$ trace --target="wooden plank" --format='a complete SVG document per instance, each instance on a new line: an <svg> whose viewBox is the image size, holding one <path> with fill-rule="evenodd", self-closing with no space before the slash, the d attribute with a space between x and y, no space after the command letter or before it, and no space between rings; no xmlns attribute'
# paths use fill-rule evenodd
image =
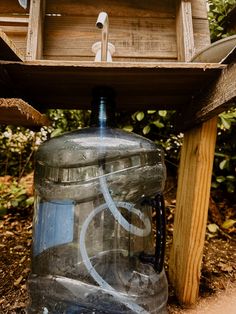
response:
<svg viewBox="0 0 236 314"><path fill-rule="evenodd" d="M23 24L28 25L29 18L24 15L0 15L0 24L9 25L17 25L17 24L21 25Z"/></svg>
<svg viewBox="0 0 236 314"><path fill-rule="evenodd" d="M180 302L188 305L196 302L198 296L202 256L204 243L208 209L210 190L212 169L216 136L217 116L211 120L185 133L183 147L181 152L181 156L178 185L176 209L174 226L173 245L169 266L169 270L172 283L174 285L176 293Z"/></svg>
<svg viewBox="0 0 236 314"><path fill-rule="evenodd" d="M7 99L3 98L0 98L0 124L6 124L23 126L28 127L35 127L46 126L50 125L50 123L47 117L43 115L21 99L11 98Z"/></svg>
<svg viewBox="0 0 236 314"><path fill-rule="evenodd" d="M0 3L0 12L2 15L5 14L10 14L14 13L15 14L24 14L29 12L29 10L27 8L26 10L20 6L20 5L17 0L1 0Z"/></svg>
<svg viewBox="0 0 236 314"><path fill-rule="evenodd" d="M194 38L193 34L192 13L191 3L192 2L188 1L177 0L176 7L177 5L176 12L176 27L177 45L177 49L178 61L190 61L194 53Z"/></svg>
<svg viewBox="0 0 236 314"><path fill-rule="evenodd" d="M191 0L192 10L192 15L194 19L206 19L208 18L207 13L207 1L205 0ZM209 30L209 27L208 28Z"/></svg>
<svg viewBox="0 0 236 314"><path fill-rule="evenodd" d="M52 107L57 108L61 107L70 108L86 109L90 108L92 88L97 85L106 85L111 86L115 89L117 96L117 104L118 110L128 109L133 110L153 108L162 108L175 109L186 108L195 94L208 82L215 79L215 78L225 66L219 64L168 63L114 63L74 62L51 61L43 60L44 61L27 62L23 64L10 62L1 62L1 66L11 79L14 84L12 88L18 97L26 100L42 109Z"/></svg>
<svg viewBox="0 0 236 314"><path fill-rule="evenodd" d="M17 61L21 61L23 60L23 56L10 38L1 30L0 31L0 60L6 60Z"/></svg>
<svg viewBox="0 0 236 314"><path fill-rule="evenodd" d="M209 23L210 22L206 19L193 19L193 23L194 41L194 45L195 47L194 52L197 53L201 50L207 46L205 45L210 45Z"/></svg>
<svg viewBox="0 0 236 314"><path fill-rule="evenodd" d="M206 45L210 44L210 35L209 24L206 5L207 5L206 0L201 0L195 1L197 0L191 0L192 7L193 27L194 39L194 43L195 53L196 53L205 47L206 47Z"/></svg>
<svg viewBox="0 0 236 314"><path fill-rule="evenodd" d="M104 11L108 13L110 17L118 16L123 17L168 17L172 17L175 13L174 5L172 0L158 1L154 0L144 1L140 2L139 0L98 0L94 1L88 0L69 0L51 0L46 2L46 14L56 14L67 15L88 16L88 11L90 16L95 16L96 19L99 12Z"/></svg>
<svg viewBox="0 0 236 314"><path fill-rule="evenodd" d="M186 129L191 127L192 123L200 123L209 119L224 111L230 107L235 106L236 94L236 64L234 63L227 66L223 71L219 78L213 83L202 91L201 94L196 96L191 105L192 110L190 111L182 112L178 122L178 125Z"/></svg>
<svg viewBox="0 0 236 314"><path fill-rule="evenodd" d="M175 21L173 17L164 19L162 18L142 18L132 17L128 18L120 17L111 17L109 20L109 41L115 45L115 53L112 60L115 61L126 58L127 61L137 58L146 60L151 59L155 60L168 59L175 61L177 57L176 48ZM45 33L44 59L62 59L73 57L80 61L83 57L94 61L94 55L91 50L92 45L97 41L101 41L101 33L95 26L96 17L58 16L46 16L45 23Z"/></svg>
<svg viewBox="0 0 236 314"><path fill-rule="evenodd" d="M14 35L18 36L17 35L21 36L22 35L26 36L28 29L28 27L24 25L1 25L0 28L2 31L6 33L9 37L13 35Z"/></svg>
<svg viewBox="0 0 236 314"><path fill-rule="evenodd" d="M30 6L30 14L28 31L27 42L26 56L26 60L33 60L40 59L42 58L43 42L43 29L45 10L45 0L32 0Z"/></svg>

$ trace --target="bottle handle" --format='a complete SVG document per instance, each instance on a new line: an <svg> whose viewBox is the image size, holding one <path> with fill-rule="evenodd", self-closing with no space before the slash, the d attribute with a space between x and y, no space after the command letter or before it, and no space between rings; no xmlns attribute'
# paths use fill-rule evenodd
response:
<svg viewBox="0 0 236 314"><path fill-rule="evenodd" d="M155 255L148 255L143 252L140 254L140 258L142 262L146 263L150 263L153 264L155 270L159 273L163 270L164 264L165 249L166 235L166 224L165 211L164 198L162 193L160 192L161 193L157 193L154 199L149 199L145 198L143 203L146 203L153 207L156 211L156 242Z"/></svg>
<svg viewBox="0 0 236 314"><path fill-rule="evenodd" d="M164 266L165 247L166 237L166 220L164 198L162 193L158 193L155 197L153 201L153 206L156 210L156 239L155 258L154 267L156 271L160 273L162 270Z"/></svg>

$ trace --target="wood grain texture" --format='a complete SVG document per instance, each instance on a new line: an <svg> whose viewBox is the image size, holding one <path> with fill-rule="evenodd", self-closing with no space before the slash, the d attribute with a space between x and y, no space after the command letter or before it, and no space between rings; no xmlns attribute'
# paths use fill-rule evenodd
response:
<svg viewBox="0 0 236 314"><path fill-rule="evenodd" d="M4 71L11 79L13 85L11 89L15 92L17 97L24 99L36 106L42 111L47 108L69 108L86 109L90 108L92 88L97 85L106 85L111 86L115 89L117 96L117 110L133 110L153 108L161 108L174 109L187 108L193 96L198 93L198 89L205 85L208 81L214 80L215 76L219 74L225 66L216 64L171 63L108 63L51 61L43 60L44 61L27 62L23 64L7 62L1 62L0 65Z"/></svg>
<svg viewBox="0 0 236 314"><path fill-rule="evenodd" d="M206 19L208 18L207 13L207 4L206 0L190 0L191 2L192 8L192 12L193 18L202 19Z"/></svg>
<svg viewBox="0 0 236 314"><path fill-rule="evenodd" d="M25 56L26 44L26 40L28 28L28 16L25 14L20 15L8 14L7 13L3 15L1 13L0 18L0 28L10 39L18 50L22 56Z"/></svg>
<svg viewBox="0 0 236 314"><path fill-rule="evenodd" d="M0 60L18 61L22 61L23 60L23 56L10 38L0 29Z"/></svg>
<svg viewBox="0 0 236 314"><path fill-rule="evenodd" d="M27 16L23 15L0 15L0 25L15 25L15 26L24 24L27 25L28 25L29 18Z"/></svg>
<svg viewBox="0 0 236 314"><path fill-rule="evenodd" d="M51 124L50 123L47 117L43 115L21 99L11 98L0 98L0 124L6 124L23 126L28 127L33 127L48 126Z"/></svg>
<svg viewBox="0 0 236 314"><path fill-rule="evenodd" d="M195 120L191 125L191 129L185 132L183 145L181 151L180 165L178 179L178 184L174 225L173 243L169 263L169 275L176 294L180 302L186 305L194 304L197 300L198 296L199 288L201 265L206 227L209 199L216 136L217 132L217 116L211 120L202 124L197 127L194 127ZM187 38L181 42L184 53L180 57L188 59L193 51L194 47L194 41ZM192 102L188 107L179 111L186 117L185 112L194 112L194 107ZM189 8L190 3L187 1L182 1L182 5L186 9L185 5ZM207 45L209 40L205 40L202 45ZM182 36L189 36L187 30ZM184 10L180 16L182 20L182 14L189 12ZM181 120L183 125L186 121ZM196 13L196 2L195 4L195 15ZM182 22L183 26L186 23Z"/></svg>
<svg viewBox="0 0 236 314"><path fill-rule="evenodd" d="M43 44L43 27L44 23L45 7L45 0L32 0L30 4L30 13L28 31L27 39L26 56L26 60L33 60L40 59L42 58Z"/></svg>
<svg viewBox="0 0 236 314"><path fill-rule="evenodd" d="M192 2L188 1L177 0L176 7L176 25L177 47L177 51L178 61L190 61L194 53L194 36L193 31L192 10L191 3Z"/></svg>
<svg viewBox="0 0 236 314"><path fill-rule="evenodd" d="M211 120L185 133L183 147L181 152L181 156L178 185L173 241L173 248L171 252L170 266L169 270L171 279L180 302L189 305L195 303L198 296L201 264L204 242L207 218L211 180L212 168L214 156L217 122L217 116Z"/></svg>
<svg viewBox="0 0 236 314"><path fill-rule="evenodd" d="M176 57L175 18L144 18L132 17L128 18L116 17L109 17L109 41L114 44L116 50L113 56L113 62L122 58L128 61L137 58L145 60L152 59L158 60L165 59L176 61ZM94 58L91 48L93 44L101 39L100 31L95 27L96 17L89 16L87 17L82 16L78 17L74 16L47 16L45 22L45 41L43 54L45 59L62 59L73 57L79 60L86 57L92 61Z"/></svg>
<svg viewBox="0 0 236 314"><path fill-rule="evenodd" d="M168 17L172 17L175 13L173 4L173 0L158 1L154 0L145 1L133 0L79 0L81 1L75 0L49 0L46 4L46 14L56 14L67 15L74 16L72 15L81 16L93 16L97 17L100 11L104 11L108 13L111 18L115 16L126 17Z"/></svg>
<svg viewBox="0 0 236 314"><path fill-rule="evenodd" d="M231 107L236 105L236 64L234 63L227 66L222 72L218 79L217 79L210 85L206 88L202 90L201 94L196 96L193 101L191 106L194 110L183 112L180 117L178 123L183 128L187 128L191 127L192 123L200 123L209 119L217 115Z"/></svg>
<svg viewBox="0 0 236 314"><path fill-rule="evenodd" d="M18 14L24 14L29 12L29 10L27 8L26 10L20 6L20 5L17 0L1 0L0 3L0 14L4 15L7 14L13 14L11 13Z"/></svg>

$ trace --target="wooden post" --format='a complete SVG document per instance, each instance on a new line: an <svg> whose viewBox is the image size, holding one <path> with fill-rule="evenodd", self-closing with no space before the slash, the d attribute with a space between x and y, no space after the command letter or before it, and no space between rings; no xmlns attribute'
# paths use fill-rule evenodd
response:
<svg viewBox="0 0 236 314"><path fill-rule="evenodd" d="M185 1L177 0L176 3L176 25L177 47L177 51L178 61L190 61L194 53L194 37L193 32L192 15L192 11L191 2L189 1Z"/></svg>
<svg viewBox="0 0 236 314"><path fill-rule="evenodd" d="M27 61L41 59L43 54L43 27L45 11L45 0L31 0L30 7L30 13L28 31L27 39L26 58Z"/></svg>
<svg viewBox="0 0 236 314"><path fill-rule="evenodd" d="M178 183L176 209L174 225L173 243L170 256L169 267L169 276L178 298L180 302L186 305L194 304L198 298L201 265L206 227L210 191L212 171L217 130L217 116L210 120L188 131L184 135L184 140L181 155ZM179 53L178 52L179 60L184 61L189 61L194 50L193 44L192 19L189 15L191 8L191 3L188 1L179 1L177 7L177 38Z"/></svg>
<svg viewBox="0 0 236 314"><path fill-rule="evenodd" d="M198 296L201 264L204 242L207 218L211 182L212 168L214 157L217 121L217 116L209 121L187 132L184 136L184 141L182 149L179 173L176 210L175 217L173 243L170 260L170 277L179 301L187 305L195 303Z"/></svg>

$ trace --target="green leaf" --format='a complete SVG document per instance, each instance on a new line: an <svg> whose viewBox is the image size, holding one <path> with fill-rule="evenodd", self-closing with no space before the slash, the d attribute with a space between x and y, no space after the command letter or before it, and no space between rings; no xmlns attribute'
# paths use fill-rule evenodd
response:
<svg viewBox="0 0 236 314"><path fill-rule="evenodd" d="M227 192L230 193L234 193L235 189L234 184L233 184L230 182L228 182L227 187Z"/></svg>
<svg viewBox="0 0 236 314"><path fill-rule="evenodd" d="M226 179L232 181L234 181L236 178L236 177L232 175L228 175L227 177L226 175Z"/></svg>
<svg viewBox="0 0 236 314"><path fill-rule="evenodd" d="M139 121L143 120L144 116L145 116L143 112L139 112L136 116L136 119Z"/></svg>
<svg viewBox="0 0 236 314"><path fill-rule="evenodd" d="M231 123L229 119L226 119L222 116L221 115L221 120L223 125L225 129L230 129L231 125Z"/></svg>
<svg viewBox="0 0 236 314"><path fill-rule="evenodd" d="M17 207L18 205L18 201L17 200L13 200L12 202L11 200L11 206L13 207Z"/></svg>
<svg viewBox="0 0 236 314"><path fill-rule="evenodd" d="M221 183L225 181L225 177L223 176L218 176L217 178L216 176L216 181L219 183Z"/></svg>
<svg viewBox="0 0 236 314"><path fill-rule="evenodd" d="M34 197L29 197L26 201L26 205L29 206L33 205L34 201Z"/></svg>
<svg viewBox="0 0 236 314"><path fill-rule="evenodd" d="M123 127L123 131L124 130L128 132L132 132L133 130L133 126L131 125L127 125Z"/></svg>
<svg viewBox="0 0 236 314"><path fill-rule="evenodd" d="M158 112L159 116L164 117L166 117L167 113L167 111L165 110L159 110Z"/></svg>
<svg viewBox="0 0 236 314"><path fill-rule="evenodd" d="M149 127L151 126L147 125L143 128L143 134L145 135L149 133L151 128Z"/></svg>
<svg viewBox="0 0 236 314"><path fill-rule="evenodd" d="M62 128L58 128L52 131L54 132L51 133L51 137L54 137L60 135L62 132L63 131Z"/></svg>
<svg viewBox="0 0 236 314"><path fill-rule="evenodd" d="M148 110L147 112L148 114L152 114L156 113L156 110Z"/></svg>
<svg viewBox="0 0 236 314"><path fill-rule="evenodd" d="M131 117L134 122L136 118L136 114L137 114L135 111L134 115L133 113Z"/></svg>
<svg viewBox="0 0 236 314"><path fill-rule="evenodd" d="M214 224L208 224L207 226L208 230L212 233L216 233L219 228L218 225Z"/></svg>
<svg viewBox="0 0 236 314"><path fill-rule="evenodd" d="M224 159L224 160L220 162L219 167L221 170L225 169L227 166L229 162L227 159Z"/></svg>
<svg viewBox="0 0 236 314"><path fill-rule="evenodd" d="M158 120L157 120L153 122L152 122L155 126L159 128L163 128L164 126L164 124Z"/></svg>
<svg viewBox="0 0 236 314"><path fill-rule="evenodd" d="M216 182L212 182L211 185L212 188L218 188L219 186L220 185Z"/></svg>
<svg viewBox="0 0 236 314"><path fill-rule="evenodd" d="M222 225L220 226L225 229L229 229L229 228L233 227L233 226L236 222L236 220L231 219L227 219L229 220L224 221Z"/></svg>

